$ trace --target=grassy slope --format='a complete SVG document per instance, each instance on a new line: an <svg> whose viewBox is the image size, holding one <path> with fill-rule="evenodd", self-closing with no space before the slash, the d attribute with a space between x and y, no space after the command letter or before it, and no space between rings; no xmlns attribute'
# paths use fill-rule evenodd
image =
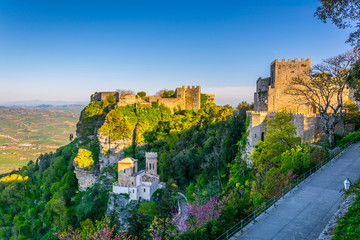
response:
<svg viewBox="0 0 360 240"><path fill-rule="evenodd" d="M20 167L27 163L31 160L35 160L41 153L52 151L69 142L69 134L73 133L75 136L75 125L78 120L80 111L82 107L54 107L50 108L35 109L23 108L0 108L0 173L4 173Z"/></svg>
<svg viewBox="0 0 360 240"><path fill-rule="evenodd" d="M338 224L334 233L334 236L330 239L334 240L351 239L360 239L360 192L359 187L360 189L360 183L357 183L353 188L352 192L356 191L355 192L357 196L354 203L352 205L349 209L347 213L339 220Z"/></svg>

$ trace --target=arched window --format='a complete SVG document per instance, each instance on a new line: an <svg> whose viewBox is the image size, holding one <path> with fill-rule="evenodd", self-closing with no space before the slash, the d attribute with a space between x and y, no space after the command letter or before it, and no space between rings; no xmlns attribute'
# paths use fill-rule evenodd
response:
<svg viewBox="0 0 360 240"><path fill-rule="evenodd" d="M126 173L126 169L124 169L124 173Z"/></svg>
<svg viewBox="0 0 360 240"><path fill-rule="evenodd" d="M261 140L264 141L264 132L262 132L261 135Z"/></svg>
<svg viewBox="0 0 360 240"><path fill-rule="evenodd" d="M133 188L133 192L134 194L134 190Z"/></svg>
<svg viewBox="0 0 360 240"><path fill-rule="evenodd" d="M155 163L153 163L153 169L155 169Z"/></svg>
<svg viewBox="0 0 360 240"><path fill-rule="evenodd" d="M146 189L144 187L144 192L146 192Z"/></svg>

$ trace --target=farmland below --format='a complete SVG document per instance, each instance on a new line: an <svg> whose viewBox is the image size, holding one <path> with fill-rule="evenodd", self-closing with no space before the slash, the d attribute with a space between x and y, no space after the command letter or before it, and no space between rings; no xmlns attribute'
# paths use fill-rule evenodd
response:
<svg viewBox="0 0 360 240"><path fill-rule="evenodd" d="M8 172L17 169L26 164L31 160L35 160L40 154L52 151L68 143L70 134L75 135L76 124L79 118L80 111L84 107L79 105L57 106L43 105L36 107L4 107L0 106L0 174Z"/></svg>

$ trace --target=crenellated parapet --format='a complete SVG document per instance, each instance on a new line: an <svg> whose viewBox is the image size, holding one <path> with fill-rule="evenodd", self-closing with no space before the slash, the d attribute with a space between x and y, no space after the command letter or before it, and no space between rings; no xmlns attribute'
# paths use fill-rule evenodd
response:
<svg viewBox="0 0 360 240"><path fill-rule="evenodd" d="M91 102L96 101L106 100L108 96L112 95L116 97L117 105L123 106L130 104L135 104L139 103L145 105L151 105L152 102L156 102L159 104L163 104L171 109L176 109L178 108L186 110L197 110L201 108L201 86L184 86L175 89L175 96L171 97L153 96L140 97L140 96L133 94L121 94L117 91L113 92L96 92L92 94L90 100ZM214 102L215 98L215 94L208 94L208 102Z"/></svg>
<svg viewBox="0 0 360 240"><path fill-rule="evenodd" d="M293 59L295 60L291 59L288 59L286 62L286 59L282 59L280 62L278 59L276 59L270 64L277 63L291 63L289 64L296 63L300 63L311 64L311 58L306 59L306 60L303 58L302 57L300 61L299 62L298 58Z"/></svg>
<svg viewBox="0 0 360 240"><path fill-rule="evenodd" d="M146 159L157 159L158 153L156 152L146 152L145 155Z"/></svg>

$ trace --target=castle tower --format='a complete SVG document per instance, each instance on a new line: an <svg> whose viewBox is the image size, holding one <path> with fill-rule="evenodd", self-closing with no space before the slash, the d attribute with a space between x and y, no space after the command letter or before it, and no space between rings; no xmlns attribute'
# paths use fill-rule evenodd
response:
<svg viewBox="0 0 360 240"><path fill-rule="evenodd" d="M286 92L290 85L293 78L302 78L304 79L309 78L310 74L311 64L311 59L302 59L299 61L296 57L294 60L290 59L286 62L284 58L280 63L277 59L271 63L271 69L270 84L268 94L268 111L273 112L277 112L285 110L291 112L304 113L309 114L310 107L305 103L299 102L292 96L286 93Z"/></svg>
<svg viewBox="0 0 360 240"><path fill-rule="evenodd" d="M146 161L146 171L151 174L156 175L157 175L157 152L147 152L145 153Z"/></svg>
<svg viewBox="0 0 360 240"><path fill-rule="evenodd" d="M283 58L281 62L277 59L271 63L271 76L268 78L259 78L257 82L257 88L254 95L255 111L259 111L278 112L283 110L295 113L312 114L312 107L307 103L296 100L294 96L288 94L287 92L290 86L291 82L294 78L301 78L306 79L310 77L311 59L302 59L299 61L296 57L294 60L290 59L287 61Z"/></svg>
<svg viewBox="0 0 360 240"><path fill-rule="evenodd" d="M185 93L185 109L189 110L193 109L198 110L196 109L200 109L201 101L201 91L200 86L191 86L193 87L188 86Z"/></svg>

